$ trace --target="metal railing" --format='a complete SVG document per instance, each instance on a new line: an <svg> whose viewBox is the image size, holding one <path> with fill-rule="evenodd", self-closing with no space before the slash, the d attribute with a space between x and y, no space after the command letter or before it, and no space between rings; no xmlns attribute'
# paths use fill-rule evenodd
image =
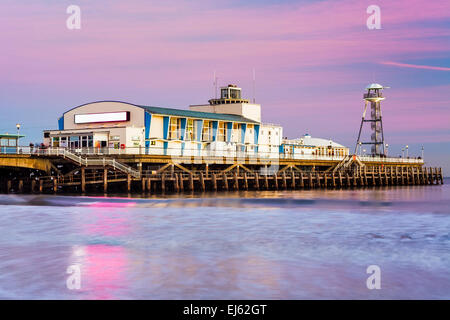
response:
<svg viewBox="0 0 450 320"><path fill-rule="evenodd" d="M239 146L237 146L238 150L223 150L188 148L166 148L154 146L146 147L129 147L121 149L109 148L79 148L75 149L61 148L43 148L19 147L13 152L6 150L0 149L0 154L24 154L40 156L62 156L67 158L82 165L103 165L98 161L106 161L107 165L115 166L120 170L127 170L121 166L122 164L117 161L113 162L111 156L118 155L147 155L177 157L177 159L188 158L206 158L212 159L216 158L235 159L266 160L278 160L282 159L293 160L304 160L343 161L348 155L326 155L291 153L281 153L276 150L266 151L268 149L259 147L258 150L239 150ZM423 164L425 160L418 158L385 157L373 156L357 156L361 162L397 163L414 164ZM108 156L105 160L97 158Z"/></svg>

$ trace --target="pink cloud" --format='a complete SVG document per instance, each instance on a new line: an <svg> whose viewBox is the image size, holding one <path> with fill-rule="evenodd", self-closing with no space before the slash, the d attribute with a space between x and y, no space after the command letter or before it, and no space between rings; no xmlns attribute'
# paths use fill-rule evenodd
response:
<svg viewBox="0 0 450 320"><path fill-rule="evenodd" d="M446 71L450 71L450 68L448 67L442 67L432 66L422 65L408 64L395 62L389 61L385 61L387 62L380 62L380 64L389 65L400 67L412 68L421 69L433 70Z"/></svg>

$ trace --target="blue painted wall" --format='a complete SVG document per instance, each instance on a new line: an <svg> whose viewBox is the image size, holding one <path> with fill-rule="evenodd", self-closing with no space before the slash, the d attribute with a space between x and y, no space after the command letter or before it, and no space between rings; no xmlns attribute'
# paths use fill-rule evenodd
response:
<svg viewBox="0 0 450 320"><path fill-rule="evenodd" d="M58 121L58 129L60 130L64 130L64 116L63 116L59 118Z"/></svg>
<svg viewBox="0 0 450 320"><path fill-rule="evenodd" d="M255 153L259 152L258 151L258 149L259 135L260 125L254 125L254 139L255 149Z"/></svg>
<svg viewBox="0 0 450 320"><path fill-rule="evenodd" d="M186 132L187 118L181 118L181 127L180 140L184 141L185 140ZM185 142L182 142L181 145L181 155L183 155L184 154Z"/></svg>
<svg viewBox="0 0 450 320"><path fill-rule="evenodd" d="M194 126L196 130L196 141L201 141L202 137L203 121L201 120L194 120ZM197 146L200 154L201 147L201 143L198 143Z"/></svg>
<svg viewBox="0 0 450 320"><path fill-rule="evenodd" d="M245 144L245 136L247 125L245 124L241 124L241 143L244 144ZM241 151L245 151L245 145L242 145L241 147Z"/></svg>
<svg viewBox="0 0 450 320"><path fill-rule="evenodd" d="M231 122L227 122L227 134L226 141L229 142L231 141L231 136L233 125L233 123Z"/></svg>
<svg viewBox="0 0 450 320"><path fill-rule="evenodd" d="M164 116L163 119L163 139L168 139L169 124L170 118L169 116ZM163 144L164 146L164 155L167 155L168 142L165 141Z"/></svg>
<svg viewBox="0 0 450 320"><path fill-rule="evenodd" d="M152 115L150 113L146 112L145 113L144 123L145 125L145 147L147 155L148 153L148 149L150 146L150 141L148 141L149 137L151 123L151 119Z"/></svg>
<svg viewBox="0 0 450 320"><path fill-rule="evenodd" d="M218 122L219 121L213 121L213 130L212 135L213 133L212 140L212 141L216 141L217 139Z"/></svg>

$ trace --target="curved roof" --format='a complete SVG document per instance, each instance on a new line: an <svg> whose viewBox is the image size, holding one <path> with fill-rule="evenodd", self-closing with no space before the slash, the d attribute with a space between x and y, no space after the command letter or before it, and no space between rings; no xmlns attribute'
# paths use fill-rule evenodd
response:
<svg viewBox="0 0 450 320"><path fill-rule="evenodd" d="M373 83L369 85L365 88L368 89L381 89L385 88L381 85L377 83Z"/></svg>
<svg viewBox="0 0 450 320"><path fill-rule="evenodd" d="M244 117L239 115L205 112L188 110L184 109L179 109L169 108L150 106L139 105L131 103L121 101L111 100L103 100L83 104L70 109L63 114L83 106L90 105L97 103L102 103L106 102L115 103L119 103L124 104L143 109L149 113L165 115L172 116L187 117L196 118L202 118L214 120L232 121L236 122L253 123L258 123L258 122Z"/></svg>
<svg viewBox="0 0 450 320"><path fill-rule="evenodd" d="M303 145L307 146L322 147L327 147L331 145L333 147L342 148L346 148L345 146L335 142L329 139L318 138L314 138L309 135L310 134L305 134L303 137L293 140L298 142Z"/></svg>

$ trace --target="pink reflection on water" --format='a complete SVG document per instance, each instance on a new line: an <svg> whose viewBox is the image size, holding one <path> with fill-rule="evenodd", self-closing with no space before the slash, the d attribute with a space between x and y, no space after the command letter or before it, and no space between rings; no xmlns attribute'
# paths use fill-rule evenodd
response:
<svg viewBox="0 0 450 320"><path fill-rule="evenodd" d="M89 207L98 207L102 208L106 207L121 208L133 207L137 204L134 202L93 202L95 203L90 203L86 205Z"/></svg>
<svg viewBox="0 0 450 320"><path fill-rule="evenodd" d="M128 261L124 247L99 244L100 245L89 245L84 248L85 256L84 264L82 270L82 288L88 292L87 299L117 299L119 291L126 286L125 271Z"/></svg>
<svg viewBox="0 0 450 320"><path fill-rule="evenodd" d="M114 237L127 235L131 232L131 228L129 220L127 217L127 212L117 209L105 208L101 206L92 206L88 217L89 221L83 227L85 233L92 236L105 236Z"/></svg>

